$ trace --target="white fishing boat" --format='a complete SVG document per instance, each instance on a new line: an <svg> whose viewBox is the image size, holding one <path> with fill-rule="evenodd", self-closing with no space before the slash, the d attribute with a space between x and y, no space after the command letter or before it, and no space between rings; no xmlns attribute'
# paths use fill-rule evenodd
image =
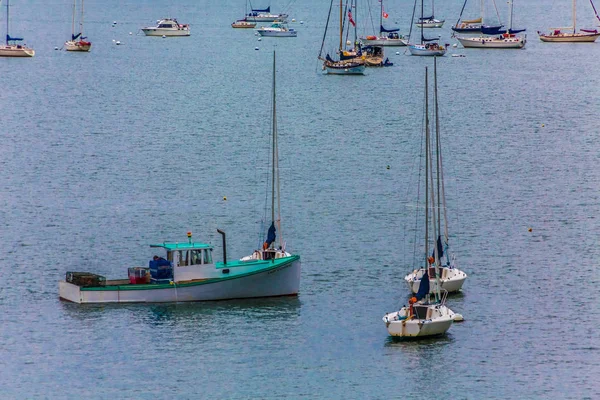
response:
<svg viewBox="0 0 600 400"><path fill-rule="evenodd" d="M245 19L249 21L256 22L266 22L283 21L287 21L288 15L283 13L279 14L272 14L270 11L270 6L264 9L251 9L250 13L246 14Z"/></svg>
<svg viewBox="0 0 600 400"><path fill-rule="evenodd" d="M425 38L423 31L424 28L422 24L420 27L420 43L411 43L410 41L408 45L411 55L418 56L444 56L447 50L446 47L438 43L439 38ZM421 17L423 17L424 6L423 5L423 0L421 0ZM410 36L412 42L412 27Z"/></svg>
<svg viewBox="0 0 600 400"><path fill-rule="evenodd" d="M292 28L288 28L286 24L278 22L274 22L271 26L267 27L263 27L256 29L257 33L261 36L270 37L297 37L297 32Z"/></svg>
<svg viewBox="0 0 600 400"><path fill-rule="evenodd" d="M430 292L444 291L450 293L460 291L467 277L466 273L457 268L455 255L451 253L449 243L449 227L446 202L446 197L444 181L442 149L439 116L439 107L437 85L437 74L434 73L434 83L435 149L436 149L434 158L436 175L432 180L431 190L432 194L433 214L435 237L435 251L431 255L435 265L429 265L427 270L424 266L414 270L404 278L412 293L417 293L424 276L428 276Z"/></svg>
<svg viewBox="0 0 600 400"><path fill-rule="evenodd" d="M6 40L4 45L0 45L0 57L32 57L35 55L35 51L23 44L18 44L17 42L23 41L23 38L14 38L10 36L9 31L10 31L9 26L10 16L9 11L10 7L9 4L9 0L6 0Z"/></svg>
<svg viewBox="0 0 600 400"><path fill-rule="evenodd" d="M390 15L384 11L383 4L383 0L380 0L380 27L378 35L370 35L360 38L361 43L366 46L405 46L408 44L408 40L404 36L399 34L399 28L387 29L383 26L383 18L387 19Z"/></svg>
<svg viewBox="0 0 600 400"><path fill-rule="evenodd" d="M572 27L556 28L552 28L550 33L543 33L539 31L537 32L541 41L546 42L589 42L587 43L595 42L600 35L597 29L580 29L578 33L576 27L577 13L576 0L572 0ZM590 2L597 18L600 21L593 2L590 0Z"/></svg>
<svg viewBox="0 0 600 400"><path fill-rule="evenodd" d="M81 0L80 13L79 27L79 31L77 33L75 27L76 11L76 6L77 0L74 0L73 4L72 15L72 32L71 39L65 42L64 47L67 51L88 52L90 51L92 43L86 40L87 38L83 36L84 7L84 0Z"/></svg>
<svg viewBox="0 0 600 400"><path fill-rule="evenodd" d="M477 48L500 49L522 49L526 43L526 37L516 35L516 33L524 31L526 29L515 30L512 28L513 14L513 2L509 0L509 25L507 30L503 33L491 36L483 35L477 36L479 37L465 36L457 37L457 40L466 48Z"/></svg>
<svg viewBox="0 0 600 400"><path fill-rule="evenodd" d="M389 334L395 337L425 337L441 335L445 334L455 320L463 317L455 313L445 305L447 292L442 289L439 283L435 287L432 300L429 276L425 275L427 279L421 279L416 295L409 300L409 306L404 305L397 311L385 314L383 319ZM429 243L431 239L429 229L431 223L433 227L433 236L436 237L436 212L437 206L435 200L432 156L434 147L439 150L437 146L432 143L429 126L428 76L426 67L425 82L425 169L424 182L425 186L424 207L425 237L423 258L425 263L425 271L434 270L434 278L439 281L439 261L438 246L434 246L434 257L429 255ZM436 171L439 175L441 166L439 163ZM437 81L434 86L437 91ZM436 76L435 67L434 68L434 76Z"/></svg>
<svg viewBox="0 0 600 400"><path fill-rule="evenodd" d="M156 25L154 26L145 27L141 29L146 36L161 36L171 37L190 36L190 29L189 24L180 24L176 19L172 18L166 18L164 19L158 20Z"/></svg>
<svg viewBox="0 0 600 400"><path fill-rule="evenodd" d="M338 60L334 60L328 52L323 57L325 41L327 36L327 29L330 20L333 7L333 0L331 0L330 10L326 24L326 28L318 58L323 62L322 70L327 74L340 75L363 75L366 67L365 58L362 53L359 46L357 46L356 23L353 18L351 10L348 10L346 27L349 31L351 25L354 29L354 43L353 48L345 49L343 40L345 20L343 12L343 5L342 0L339 1L339 45L337 50Z"/></svg>

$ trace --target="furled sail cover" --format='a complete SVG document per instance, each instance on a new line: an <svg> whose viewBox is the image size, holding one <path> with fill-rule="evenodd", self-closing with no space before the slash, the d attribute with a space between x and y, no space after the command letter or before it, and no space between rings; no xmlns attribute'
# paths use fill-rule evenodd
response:
<svg viewBox="0 0 600 400"><path fill-rule="evenodd" d="M386 29L382 26L384 25L380 25L380 32L398 32L400 29L399 28L395 29Z"/></svg>
<svg viewBox="0 0 600 400"><path fill-rule="evenodd" d="M430 288L429 277L426 269L424 274L421 278L419 289L416 295L417 300L421 300L422 299L428 294L429 294Z"/></svg>
<svg viewBox="0 0 600 400"><path fill-rule="evenodd" d="M252 9L253 12L265 12L269 13L270 11L270 6L265 9Z"/></svg>
<svg viewBox="0 0 600 400"><path fill-rule="evenodd" d="M9 41L21 41L24 39L22 38L17 38L9 37L11 36L7 34L6 36L6 40Z"/></svg>
<svg viewBox="0 0 600 400"><path fill-rule="evenodd" d="M266 242L267 246L269 246L275 241L276 237L276 229L273 221L268 231L267 239Z"/></svg>

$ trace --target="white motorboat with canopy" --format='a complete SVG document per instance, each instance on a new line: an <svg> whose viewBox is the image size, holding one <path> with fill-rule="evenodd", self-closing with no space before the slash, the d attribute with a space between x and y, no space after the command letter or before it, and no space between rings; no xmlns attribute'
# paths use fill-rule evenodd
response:
<svg viewBox="0 0 600 400"><path fill-rule="evenodd" d="M152 36L179 37L190 36L190 29L189 24L180 24L176 19L172 18L165 18L157 21L157 25L153 26L145 27L141 29L146 36Z"/></svg>

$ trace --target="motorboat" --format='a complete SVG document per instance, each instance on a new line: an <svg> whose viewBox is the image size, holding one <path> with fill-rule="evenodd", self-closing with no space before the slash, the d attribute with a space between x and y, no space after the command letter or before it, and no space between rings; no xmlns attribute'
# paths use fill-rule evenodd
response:
<svg viewBox="0 0 600 400"><path fill-rule="evenodd" d="M300 257L279 249L270 248L257 250L252 257L231 261L227 260L225 233L219 230L223 237L223 262L213 262L213 248L210 244L193 242L191 232L188 232L188 242L166 242L150 245L151 248L164 250L165 257L156 255L149 262L147 267L127 267L127 277L109 280L102 276L87 272L66 272L65 280L59 281L59 297L64 300L76 303L139 303L182 302L233 299L294 295L298 294L300 277Z"/></svg>
<svg viewBox="0 0 600 400"><path fill-rule="evenodd" d="M190 36L190 29L189 24L180 24L176 19L172 18L166 18L161 20L158 20L156 26L145 27L141 29L146 36L161 36L171 37L186 36Z"/></svg>
<svg viewBox="0 0 600 400"><path fill-rule="evenodd" d="M297 37L297 32L292 28L288 28L285 23L278 22L274 22L271 26L267 27L263 27L256 29L257 33L261 36L270 37Z"/></svg>
<svg viewBox="0 0 600 400"><path fill-rule="evenodd" d="M241 29L256 28L254 27L258 24L256 22L252 22L245 20L247 19L241 19L243 20L238 20L234 22L231 24L232 28L243 28Z"/></svg>

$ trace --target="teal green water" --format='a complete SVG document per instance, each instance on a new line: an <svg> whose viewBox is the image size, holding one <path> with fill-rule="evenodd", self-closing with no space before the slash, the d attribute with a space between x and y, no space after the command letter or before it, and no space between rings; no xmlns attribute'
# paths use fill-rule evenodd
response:
<svg viewBox="0 0 600 400"><path fill-rule="evenodd" d="M3 285L0 291L0 385L3 398L356 398L464 398L591 399L600 397L600 354L598 278L599 153L598 95L600 44L541 44L534 31L570 24L570 4L515 3L516 25L528 27L528 44L523 51L483 51L454 48L438 63L451 239L459 267L470 274L462 294L449 298L448 305L466 318L440 339L398 343L390 339L380 317L404 304L408 295L402 277L413 268L416 187L421 139L424 68L433 60L405 56L403 48L386 53L394 67L368 70L364 77L323 76L317 58L329 3L313 1L270 4L273 11L285 10L296 20L297 38L257 40L252 31L231 29L229 24L244 13L244 2L86 1L86 32L94 47L88 55L56 51L70 34L71 4L65 0L51 2L11 1L11 31L37 50L33 59L0 59L0 137L0 207ZM194 231L194 240L215 245L215 260L221 260L219 228L228 232L228 259L250 254L264 239L262 222L268 154L272 50L277 49L278 113L283 232L289 250L302 256L302 282L298 298L163 305L79 306L58 301L58 282L68 270L97 272L109 278L125 277L127 267L146 264L154 252L147 244L187 240L186 231ZM191 25L192 37L176 39L148 38L138 29L168 15ZM446 19L441 41L452 44L449 27L458 17L462 1L436 3L436 16ZM412 4L387 2L389 17L407 32ZM581 1L579 15L582 28L596 26L589 5ZM371 23L358 9L358 25L367 31Z"/></svg>

